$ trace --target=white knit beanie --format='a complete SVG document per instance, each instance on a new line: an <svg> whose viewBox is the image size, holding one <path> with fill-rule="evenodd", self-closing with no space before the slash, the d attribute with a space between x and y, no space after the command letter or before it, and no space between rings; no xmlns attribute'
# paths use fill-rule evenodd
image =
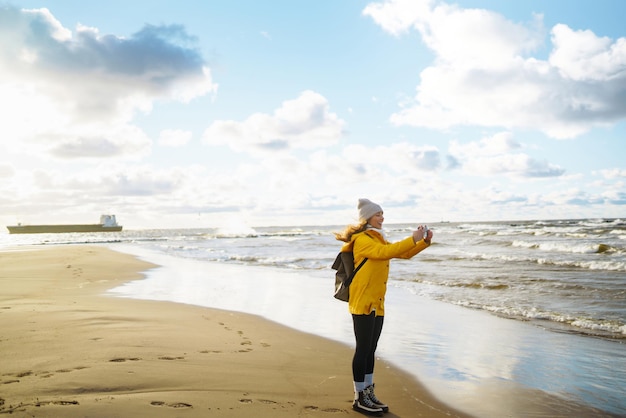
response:
<svg viewBox="0 0 626 418"><path fill-rule="evenodd" d="M379 212L383 211L380 205L377 204L370 201L369 199L361 198L358 202L359 217L359 221L362 222L369 220L372 216Z"/></svg>

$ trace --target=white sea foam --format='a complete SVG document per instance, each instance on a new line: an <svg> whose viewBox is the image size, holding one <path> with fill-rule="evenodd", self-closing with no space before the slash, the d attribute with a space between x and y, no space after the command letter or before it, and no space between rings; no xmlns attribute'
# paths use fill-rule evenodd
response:
<svg viewBox="0 0 626 418"><path fill-rule="evenodd" d="M531 249L536 249L542 251L550 251L566 253L574 253L587 254L600 252L602 244L585 242L575 243L567 241L549 241L539 242L515 240L510 244L514 247L517 247Z"/></svg>

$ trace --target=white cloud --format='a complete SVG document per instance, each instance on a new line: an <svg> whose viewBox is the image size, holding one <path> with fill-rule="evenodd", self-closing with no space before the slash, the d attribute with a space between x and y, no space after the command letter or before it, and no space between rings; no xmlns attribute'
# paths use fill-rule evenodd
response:
<svg viewBox="0 0 626 418"><path fill-rule="evenodd" d="M0 163L0 179L5 178L3 179L7 179L11 177L15 174L15 168L10 164L4 163Z"/></svg>
<svg viewBox="0 0 626 418"><path fill-rule="evenodd" d="M64 28L47 9L22 10L12 7L2 7L0 11L0 36L4 40L0 45L0 110L6 123L0 125L0 139L18 143L14 150L50 152L58 156L74 156L109 157L127 153L135 153L139 156L145 152L150 143L140 129L130 123L136 112L150 112L154 99L186 101L217 91L209 71L199 53L193 46L193 41L180 26L147 26L128 38L100 34L97 29L79 25L74 32Z"/></svg>
<svg viewBox="0 0 626 418"><path fill-rule="evenodd" d="M206 129L203 135L204 142L211 145L219 145L226 144L234 150L253 153L262 152L271 152L299 148L310 149L328 146L337 142L342 137L344 122L335 114L330 112L328 101L321 95L312 91L305 91L295 99L286 101L272 114L255 113L242 122L229 120L215 121Z"/></svg>
<svg viewBox="0 0 626 418"><path fill-rule="evenodd" d="M163 146L172 147L181 147L189 143L192 137L192 132L184 130L176 130L168 129L160 132L158 140L158 144Z"/></svg>
<svg viewBox="0 0 626 418"><path fill-rule="evenodd" d="M578 81L593 80L607 81L626 77L626 38L620 38L614 42L608 37L599 37L589 30L574 31L566 25L558 24L552 29L552 41L554 48L549 59L550 64L556 68L563 77Z"/></svg>
<svg viewBox="0 0 626 418"><path fill-rule="evenodd" d="M54 17L47 8L42 8L38 9L24 10L20 11L27 17L24 20L20 19L19 14L16 9L12 10L5 10L11 14L15 13L16 21L21 25L27 25L32 24L37 26L37 28L28 29L24 28L24 33L32 31L37 33L37 29L44 29L52 39L61 42L70 41L72 37L71 31L66 28L57 20Z"/></svg>
<svg viewBox="0 0 626 418"><path fill-rule="evenodd" d="M143 157L149 153L151 148L151 141L142 130L133 125L123 124L114 124L110 126L106 124L93 123L83 126L72 126L57 132L50 131L43 135L32 138L45 145L40 150L60 159L89 158L107 158L114 157L136 159Z"/></svg>
<svg viewBox="0 0 626 418"><path fill-rule="evenodd" d="M441 2L428 1L389 0L381 3L371 3L363 12L391 34L398 35L412 29L417 30L426 44L436 55L435 63L421 72L415 101L390 117L394 124L443 129L458 125L469 125L529 129L536 129L551 137L562 139L576 137L597 126L604 126L626 118L626 103L623 99L626 89L626 39L611 40L597 37L590 31L575 32L565 25L556 25L552 31L553 48L548 61L529 55L544 46L544 32L541 15L528 24L515 23L494 12L480 9L464 9Z"/></svg>
<svg viewBox="0 0 626 418"><path fill-rule="evenodd" d="M373 18L375 22L395 35L413 29L419 31L425 44L436 53L439 61L468 69L506 67L520 55L533 50L541 44L543 34L540 15L536 17L531 28L506 20L503 16L491 11L480 9L463 9L455 5L451 5L441 2L417 0L392 0L379 4L371 4L365 8L364 14ZM400 16L403 24L398 24Z"/></svg>
<svg viewBox="0 0 626 418"><path fill-rule="evenodd" d="M422 20L422 17L430 14L436 0L397 0L395 1L388 1L375 3L371 3L363 10L363 14L372 17L374 21L387 31L397 36L405 32Z"/></svg>
<svg viewBox="0 0 626 418"><path fill-rule="evenodd" d="M474 158L482 156L492 156L507 153L517 149L521 148L521 144L513 139L513 134L509 132L500 132L488 137L483 138L477 142L472 142L463 145L455 141L451 141L450 151L461 158L465 157L470 158Z"/></svg>
<svg viewBox="0 0 626 418"><path fill-rule="evenodd" d="M449 152L454 161L466 174L487 177L502 175L525 178L558 177L565 173L565 169L545 161L537 160L526 154L514 151L523 146L514 140L510 132L502 132L489 137L484 138L477 142L472 142L464 144L454 140L450 142Z"/></svg>
<svg viewBox="0 0 626 418"><path fill-rule="evenodd" d="M613 179L626 178L626 169L616 168L612 168L614 169L608 169L600 170L600 173L604 178L609 179Z"/></svg>
<svg viewBox="0 0 626 418"><path fill-rule="evenodd" d="M436 171L441 165L439 150L433 146L419 146L404 142L395 144L370 147L359 145L351 145L346 147L343 152L342 158L346 163L359 164L365 163L369 166L375 166L384 167L385 171L415 175L416 174Z"/></svg>

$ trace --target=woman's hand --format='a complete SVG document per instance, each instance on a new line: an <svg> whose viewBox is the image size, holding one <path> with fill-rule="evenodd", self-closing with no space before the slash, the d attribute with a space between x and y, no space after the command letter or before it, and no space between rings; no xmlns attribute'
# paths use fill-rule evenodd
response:
<svg viewBox="0 0 626 418"><path fill-rule="evenodd" d="M433 236L434 235L432 230L430 229L429 228L425 237L423 238L426 243L429 244L431 243L431 240Z"/></svg>
<svg viewBox="0 0 626 418"><path fill-rule="evenodd" d="M426 243L430 244L430 242L433 236L433 232L429 229L425 235L424 230L424 226L420 225L415 231L413 231L412 235L414 243L416 243L421 240L423 239Z"/></svg>

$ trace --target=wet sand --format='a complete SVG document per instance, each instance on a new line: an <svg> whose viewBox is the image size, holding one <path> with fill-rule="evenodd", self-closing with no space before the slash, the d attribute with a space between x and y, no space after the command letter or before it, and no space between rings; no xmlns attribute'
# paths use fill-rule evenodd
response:
<svg viewBox="0 0 626 418"><path fill-rule="evenodd" d="M352 381L349 366L353 350L343 344L292 329L253 315L168 302L127 299L104 295L107 290L142 277L141 273L155 266L133 256L100 247L70 245L0 252L0 413L13 413L17 416L55 417L187 417L310 417L363 416L351 409ZM377 394L392 408L386 417L464 417L468 416L436 399L413 377L380 360L376 372Z"/></svg>

